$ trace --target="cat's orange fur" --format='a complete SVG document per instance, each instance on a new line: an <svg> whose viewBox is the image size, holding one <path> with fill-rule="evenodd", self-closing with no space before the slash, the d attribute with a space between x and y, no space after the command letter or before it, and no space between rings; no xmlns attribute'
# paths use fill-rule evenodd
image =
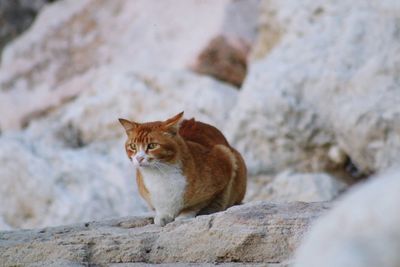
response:
<svg viewBox="0 0 400 267"><path fill-rule="evenodd" d="M246 188L246 167L243 159L237 151L231 147L221 132L213 126L194 120L182 120L183 112L174 117L162 122L137 123L122 119L119 120L127 132L126 150L128 157L136 163L137 169L137 182L140 194L156 212L155 223L163 225L177 218L193 217L198 214L206 214L224 210L233 205L240 204L245 194ZM159 199L161 195L166 199ZM147 183L150 188L146 188Z"/></svg>

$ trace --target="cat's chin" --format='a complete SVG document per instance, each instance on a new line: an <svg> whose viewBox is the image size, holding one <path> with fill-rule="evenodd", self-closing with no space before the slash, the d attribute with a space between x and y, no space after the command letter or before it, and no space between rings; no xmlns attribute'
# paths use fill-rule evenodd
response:
<svg viewBox="0 0 400 267"><path fill-rule="evenodd" d="M133 162L134 167L139 169L144 168L150 167L148 166L151 164L145 163L140 163L140 164L136 162Z"/></svg>
<svg viewBox="0 0 400 267"><path fill-rule="evenodd" d="M152 165L154 164L148 163L139 163L141 164L136 163L135 165L134 163L135 168L142 169L156 169L156 166Z"/></svg>

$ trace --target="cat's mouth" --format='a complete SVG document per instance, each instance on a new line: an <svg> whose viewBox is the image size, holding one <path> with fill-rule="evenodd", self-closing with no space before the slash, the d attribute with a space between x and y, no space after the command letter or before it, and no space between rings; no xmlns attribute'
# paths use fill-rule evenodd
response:
<svg viewBox="0 0 400 267"><path fill-rule="evenodd" d="M138 168L145 168L152 167L153 164L150 162L146 160L140 161L140 162L135 159L132 160L132 161L135 167Z"/></svg>

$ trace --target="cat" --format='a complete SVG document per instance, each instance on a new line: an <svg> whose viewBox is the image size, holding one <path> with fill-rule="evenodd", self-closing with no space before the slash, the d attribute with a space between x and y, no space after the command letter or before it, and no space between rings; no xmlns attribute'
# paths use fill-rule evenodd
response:
<svg viewBox="0 0 400 267"><path fill-rule="evenodd" d="M208 214L224 210L234 205L241 204L246 191L247 177L247 172L245 163L239 152L230 146L223 134L216 127L192 119L183 121L183 111L175 116L164 121L159 121L143 123L139 123L123 119L119 119L128 137L125 144L126 154L136 167L136 179L140 195L155 212L154 223L161 227L175 220L192 218L197 215Z"/></svg>

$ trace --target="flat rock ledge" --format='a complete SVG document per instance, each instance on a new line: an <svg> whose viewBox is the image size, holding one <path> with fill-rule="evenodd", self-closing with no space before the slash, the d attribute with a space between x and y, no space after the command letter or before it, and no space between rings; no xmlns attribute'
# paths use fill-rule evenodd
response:
<svg viewBox="0 0 400 267"><path fill-rule="evenodd" d="M144 264L153 264L162 263L168 265L175 263L192 266L221 264L225 266L247 265L264 266L286 266L303 235L313 221L330 207L329 203L310 203L296 202L284 204L277 204L263 201L249 203L231 208L226 211L185 221L173 222L164 227L159 227L152 224L152 219L147 217L130 217L40 229L10 231L0 232L0 262L5 266L140 266Z"/></svg>

